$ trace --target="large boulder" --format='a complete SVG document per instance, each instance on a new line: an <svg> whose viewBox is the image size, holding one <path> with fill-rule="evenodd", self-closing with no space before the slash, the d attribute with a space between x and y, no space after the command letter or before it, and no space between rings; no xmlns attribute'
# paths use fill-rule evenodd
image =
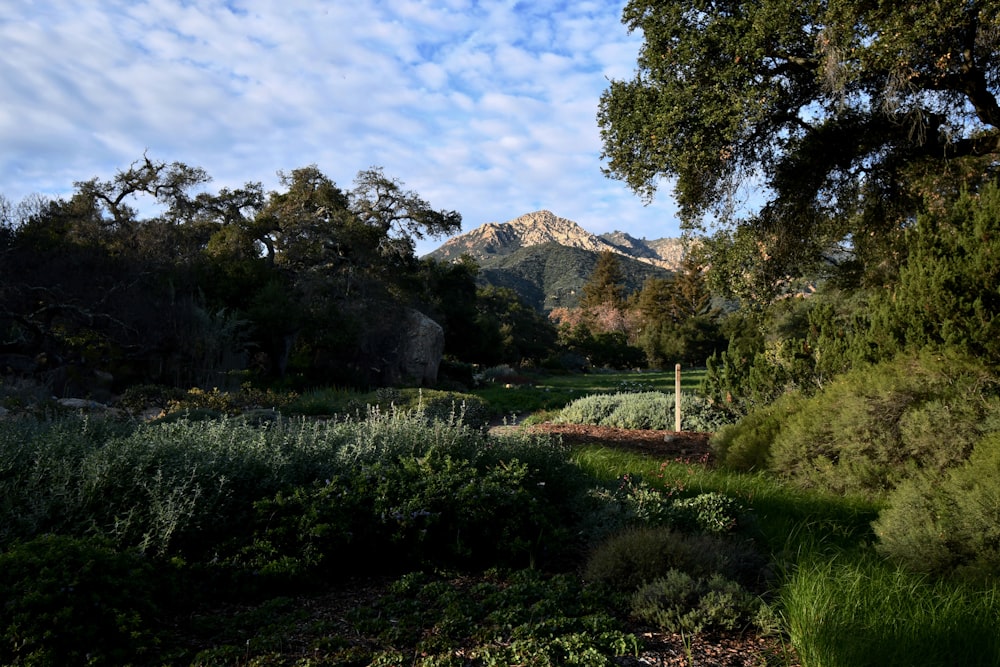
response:
<svg viewBox="0 0 1000 667"><path fill-rule="evenodd" d="M414 380L424 385L430 385L436 383L444 347L444 330L438 323L419 311L407 309L399 358L399 369L404 379Z"/></svg>

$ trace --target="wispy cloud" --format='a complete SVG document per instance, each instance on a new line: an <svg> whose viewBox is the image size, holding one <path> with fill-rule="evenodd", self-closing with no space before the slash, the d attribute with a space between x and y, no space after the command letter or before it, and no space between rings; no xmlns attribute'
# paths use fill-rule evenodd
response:
<svg viewBox="0 0 1000 667"><path fill-rule="evenodd" d="M650 238L677 234L674 207L666 193L646 208L622 184L605 179L600 170L597 104L608 78L630 75L640 41L620 24L621 7L607 2L435 0L363 0L353 3L318 3L301 0L166 0L81 2L10 0L0 12L0 138L0 192L14 200L30 193L65 194L74 181L109 176L147 151L152 158L204 167L220 187L261 180L267 188L277 187L276 171L315 164L346 189L357 171L377 164L438 207L461 211L466 229L545 207L596 232L619 229Z"/></svg>

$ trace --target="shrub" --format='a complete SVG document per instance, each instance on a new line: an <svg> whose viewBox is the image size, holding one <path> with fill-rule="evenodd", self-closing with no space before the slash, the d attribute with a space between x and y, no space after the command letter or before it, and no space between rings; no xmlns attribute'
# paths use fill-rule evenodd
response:
<svg viewBox="0 0 1000 667"><path fill-rule="evenodd" d="M670 523L678 528L691 532L698 532L718 534L729 532L737 527L738 517L744 510L740 504L734 499L716 492L712 492L674 501L671 507Z"/></svg>
<svg viewBox="0 0 1000 667"><path fill-rule="evenodd" d="M552 575L529 569L509 573L493 570L470 584L468 576L446 580L437 575L407 575L391 587L390 594L376 601L372 607L359 607L349 612L351 620L394 648L360 664L437 666L474 664L479 665L609 665L619 656L638 649L638 638L621 632L621 622L607 613L606 598L582 586L576 576L569 574ZM454 648L459 646L463 647L459 656Z"/></svg>
<svg viewBox="0 0 1000 667"><path fill-rule="evenodd" d="M362 395L354 391L338 388L323 388L309 390L295 396L285 405L282 411L288 415L326 416L338 414L345 415L364 414L366 410L366 403L362 400Z"/></svg>
<svg viewBox="0 0 1000 667"><path fill-rule="evenodd" d="M508 381L508 379L518 375L517 371L509 365L504 364L483 369L480 373L475 376L475 379L481 382L499 382L503 383Z"/></svg>
<svg viewBox="0 0 1000 667"><path fill-rule="evenodd" d="M487 442L484 435L474 434L472 440L401 450L397 455L374 458L361 457L325 481L281 492L268 499L256 502L252 536L247 547L234 546L229 562L236 567L280 580L299 581L318 574L341 578L357 572L392 572L428 566L522 566L560 558L573 543L577 498L585 488L579 473L569 462L566 448L526 434ZM460 427L437 423L436 428L454 431Z"/></svg>
<svg viewBox="0 0 1000 667"><path fill-rule="evenodd" d="M1000 190L994 182L975 192L963 192L951 205L922 214L906 235L907 260L900 268L897 284L890 290L882 290L876 302L871 335L903 348L948 346L992 366L1000 364L1000 338L997 325L1000 312L1000 297L997 287L1000 276L1000 234Z"/></svg>
<svg viewBox="0 0 1000 667"><path fill-rule="evenodd" d="M14 546L0 556L0 661L6 665L129 664L144 655L148 657L157 643L151 628L157 613L156 595L151 584L156 573L151 562L126 552L117 552L103 542L69 537L45 536Z"/></svg>
<svg viewBox="0 0 1000 667"><path fill-rule="evenodd" d="M588 542L598 542L628 527L643 526L666 526L671 518L672 489L665 490L651 486L638 475L627 473L620 477L615 485L595 487L588 491L589 507L585 518L584 533Z"/></svg>
<svg viewBox="0 0 1000 667"><path fill-rule="evenodd" d="M584 566L584 577L588 582L621 592L635 591L644 584L656 580L670 570L679 570L697 579L717 574L738 579L755 576L760 572L761 558L749 544L743 541L716 535L686 534L664 527L629 528L606 540L591 551Z"/></svg>
<svg viewBox="0 0 1000 667"><path fill-rule="evenodd" d="M492 414L489 404L480 397L470 394L432 390L422 390L416 408L428 419L448 422L461 423L472 428L483 428L489 425Z"/></svg>
<svg viewBox="0 0 1000 667"><path fill-rule="evenodd" d="M627 429L673 430L675 426L675 399L672 393L648 391L610 394L597 394L577 399L563 408L556 421L562 423L587 424ZM722 426L729 418L724 413L715 409L705 398L681 392L682 430L697 431L712 431Z"/></svg>
<svg viewBox="0 0 1000 667"><path fill-rule="evenodd" d="M63 415L53 420L41 422L31 418L4 421L0 431L0 548L17 539L31 539L42 533L74 533L86 528L89 518L81 505L80 470L85 461L102 447L103 443L133 428L110 420Z"/></svg>
<svg viewBox="0 0 1000 667"><path fill-rule="evenodd" d="M806 400L798 410L787 415L772 447L772 467L803 486L813 486L839 493L856 492L878 495L891 489L919 469L942 470L966 460L976 440L988 429L996 429L1000 406L995 395L996 380L975 359L927 352L856 370L838 378L822 392ZM926 428L933 421L935 428Z"/></svg>
<svg viewBox="0 0 1000 667"><path fill-rule="evenodd" d="M1000 429L1000 401L997 397L997 379L975 359L944 353L927 352L899 357L878 365L862 367L837 378L816 395L807 398L797 393L784 395L769 406L756 411L717 434L712 443L722 465L744 470L768 468L803 487L816 488L836 493L856 492L878 497L920 470L941 471L965 461L976 441L986 433Z"/></svg>
<svg viewBox="0 0 1000 667"><path fill-rule="evenodd" d="M758 605L757 599L737 583L718 575L697 579L680 570L670 570L663 576L642 586L633 596L631 602L631 613L635 617L668 632L699 633L705 630L733 630L748 622L755 615Z"/></svg>
<svg viewBox="0 0 1000 667"><path fill-rule="evenodd" d="M588 514L588 524L584 529L591 541L602 539L610 534L632 526L669 526L685 532L724 533L736 529L738 518L744 510L737 501L722 494L711 492L688 498L677 498L673 488L662 489L651 486L638 475L626 474L619 478L617 485L607 488L592 488L589 494L594 506Z"/></svg>
<svg viewBox="0 0 1000 667"><path fill-rule="evenodd" d="M901 484L889 498L889 505L873 525L878 539L877 550L883 555L916 571L937 574L959 573L966 576L986 578L1000 576L1000 433L994 432L979 441L967 462L942 476L922 474Z"/></svg>
<svg viewBox="0 0 1000 667"><path fill-rule="evenodd" d="M755 410L734 424L725 425L712 436L711 446L721 466L741 471L765 470L770 468L772 444L780 431L783 419L796 410L800 400L797 394L786 394L778 399L772 404Z"/></svg>
<svg viewBox="0 0 1000 667"><path fill-rule="evenodd" d="M164 385L147 384L133 385L125 389L117 405L132 413L137 414L150 407L166 408L171 403L181 401L186 396L184 390Z"/></svg>

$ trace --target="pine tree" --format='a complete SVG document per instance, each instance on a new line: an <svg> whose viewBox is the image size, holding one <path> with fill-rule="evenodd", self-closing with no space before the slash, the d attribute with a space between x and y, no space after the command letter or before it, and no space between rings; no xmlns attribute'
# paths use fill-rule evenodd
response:
<svg viewBox="0 0 1000 667"><path fill-rule="evenodd" d="M587 282L583 287L583 296L579 306L584 309L593 308L605 304L610 304L619 310L625 306L625 278L620 264L616 254L610 251L603 251L600 255L594 270Z"/></svg>

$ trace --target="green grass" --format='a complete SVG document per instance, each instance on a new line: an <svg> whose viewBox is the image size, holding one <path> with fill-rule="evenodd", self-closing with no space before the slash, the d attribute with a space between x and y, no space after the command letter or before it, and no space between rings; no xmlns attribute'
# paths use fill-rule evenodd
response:
<svg viewBox="0 0 1000 667"><path fill-rule="evenodd" d="M892 567L864 550L835 557L808 557L799 562L781 590L781 602L793 642L804 664L809 667L856 667L860 665L877 665L881 667L906 667L938 665L989 666L1000 664L1000 583L976 586L940 580L933 581Z"/></svg>
<svg viewBox="0 0 1000 667"><path fill-rule="evenodd" d="M675 385L675 373L670 372L641 372L587 373L554 375L539 373L526 374L531 383L508 383L502 377L465 393L479 398L487 404L493 417L522 417L530 414L557 411L572 401L591 394L614 393L625 388L673 392ZM387 389L365 392L336 388L312 389L296 397L281 409L283 413L310 416L364 413L366 405L378 405L384 409L394 405L399 408L409 409L436 397L449 396L460 398L461 394L430 389ZM706 372L703 368L682 371L682 392L697 393Z"/></svg>
<svg viewBox="0 0 1000 667"><path fill-rule="evenodd" d="M578 374L552 375L539 374L531 377L533 384L510 384L500 381L475 389L470 392L486 400L497 414L505 416L513 414L522 415L543 411L552 411L560 409L574 400L590 394L613 393L621 390L624 385L635 387L639 385L647 391L658 391L673 392L675 387L675 371L645 372L585 373ZM681 381L682 391L694 393L699 390L706 371L702 369L683 370Z"/></svg>
<svg viewBox="0 0 1000 667"><path fill-rule="evenodd" d="M615 479L626 472L639 474L647 481L675 489L687 495L715 492L736 498L745 506L753 509L753 535L774 554L794 553L819 542L842 548L849 548L873 538L870 524L876 518L880 505L860 497L847 497L813 492L792 487L766 473L742 473L668 460L597 446L576 449L573 459L589 474L606 481Z"/></svg>
<svg viewBox="0 0 1000 667"><path fill-rule="evenodd" d="M870 526L881 505L858 496L839 496L794 488L765 473L739 473L658 459L597 446L577 449L573 459L591 475L609 481L628 471L690 494L717 492L737 498L753 511L753 521L744 528L767 549L780 576L774 606L779 612L804 667L1000 665L1000 582L977 584L929 578L897 568L877 557L871 547L874 538Z"/></svg>

